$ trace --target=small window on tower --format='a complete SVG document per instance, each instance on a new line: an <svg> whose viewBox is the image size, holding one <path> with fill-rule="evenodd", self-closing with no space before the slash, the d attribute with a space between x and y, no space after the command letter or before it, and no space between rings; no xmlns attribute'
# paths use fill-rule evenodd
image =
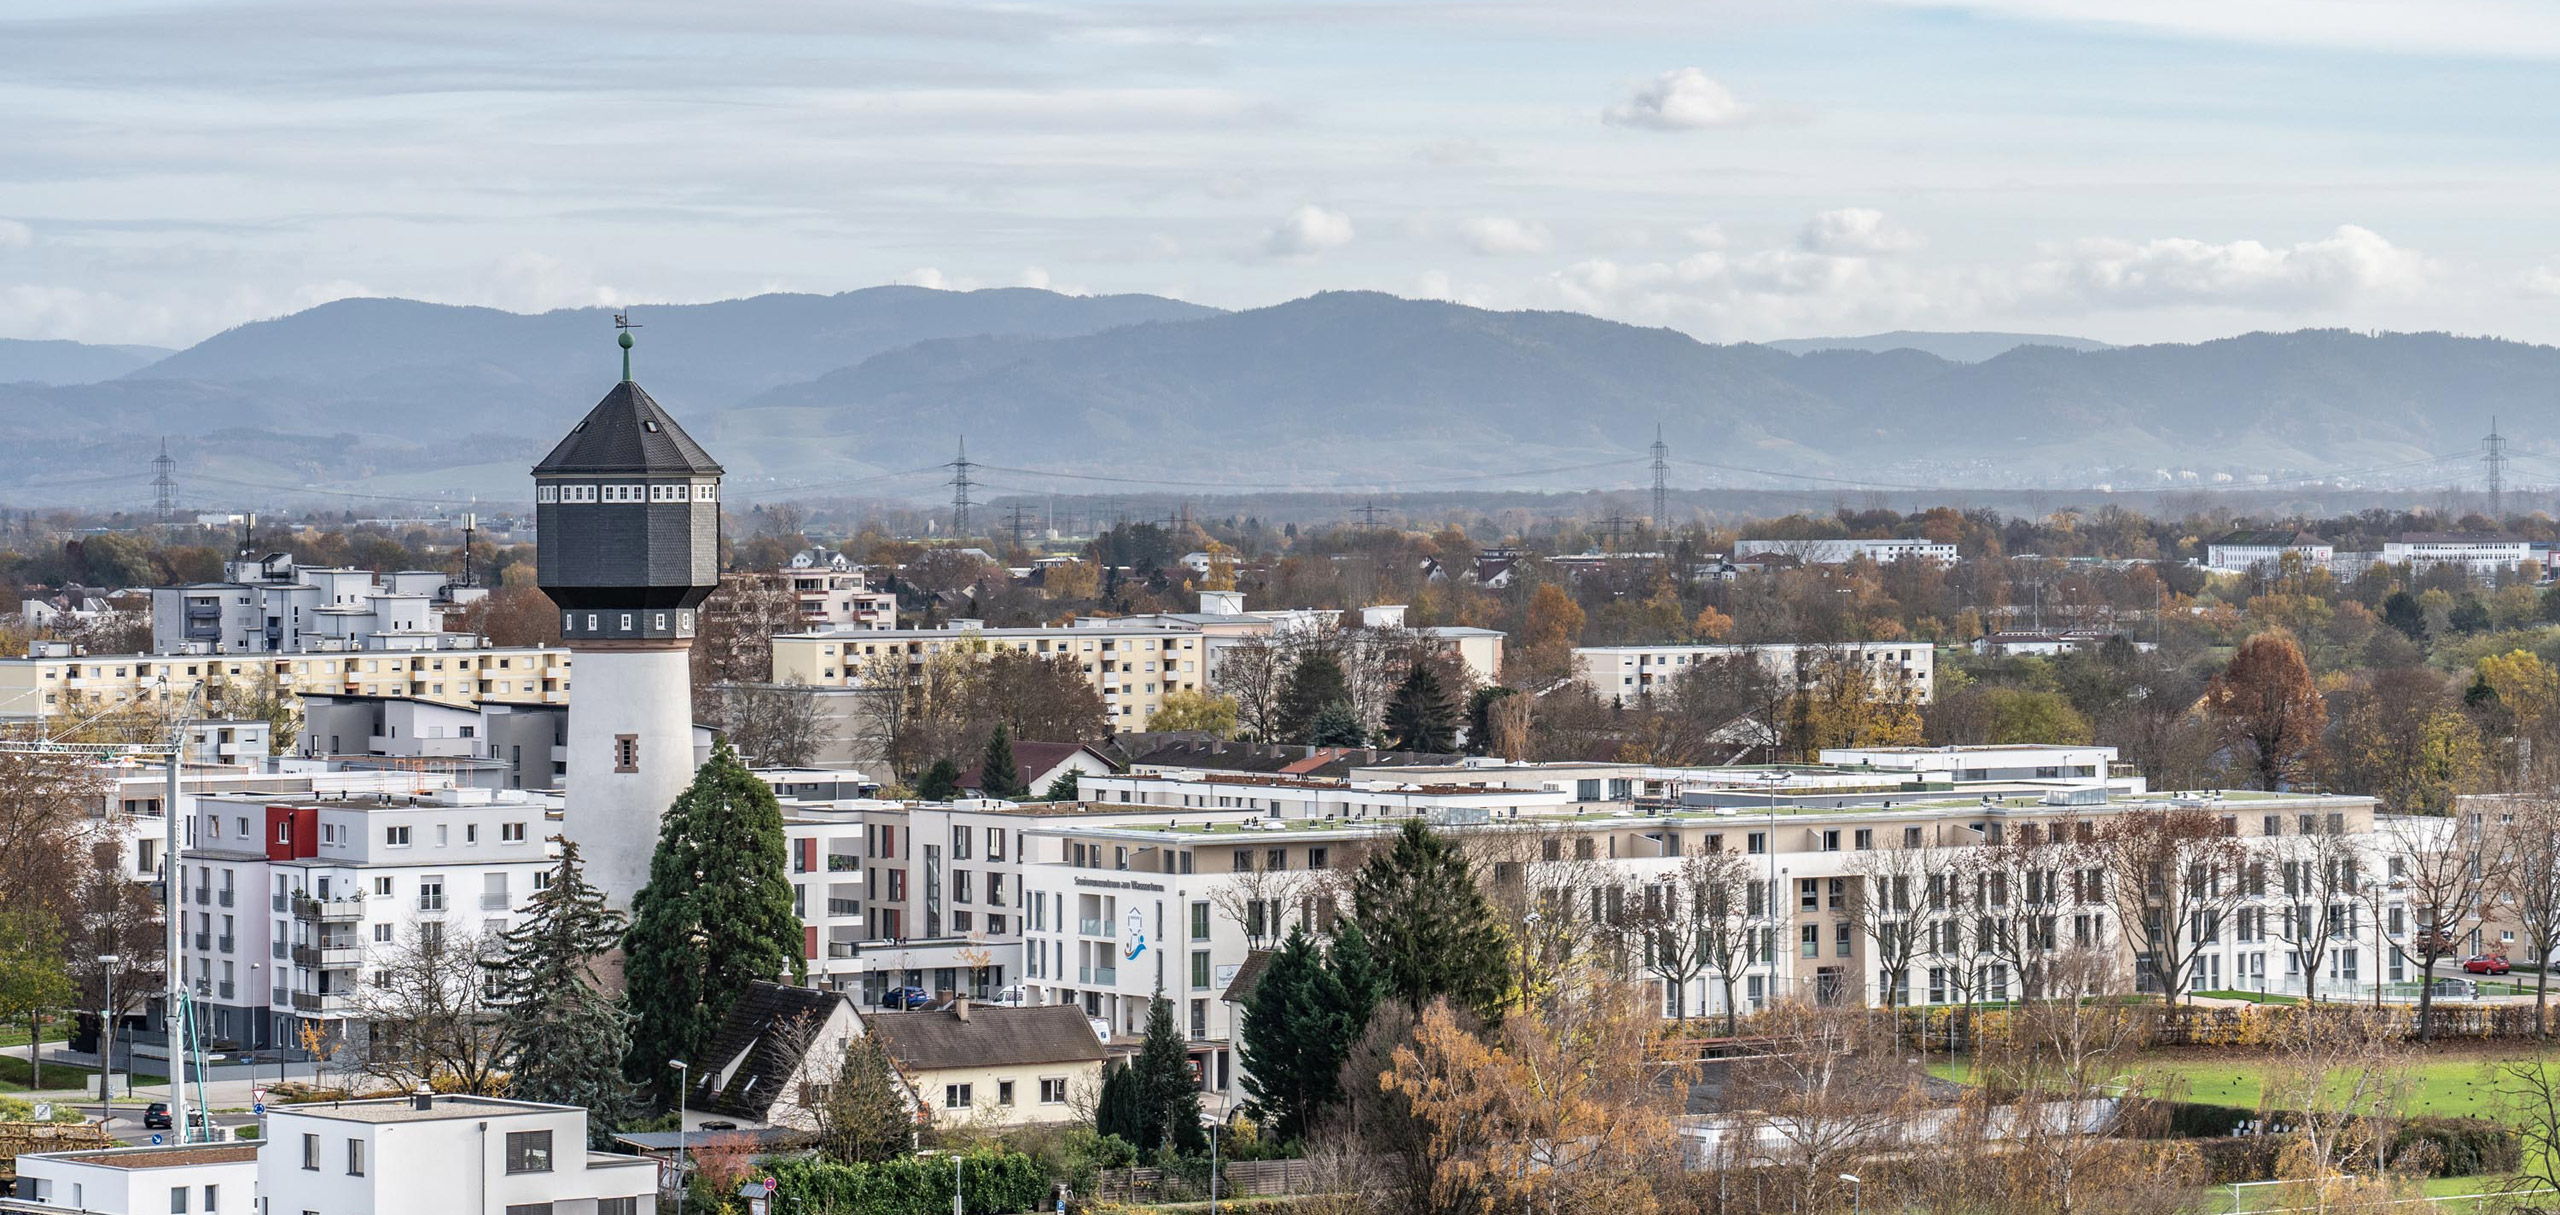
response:
<svg viewBox="0 0 2560 1215"><path fill-rule="evenodd" d="M659 432L660 428L657 422L653 419L644 419L643 424L646 431L650 433L655 433Z"/></svg>
<svg viewBox="0 0 2560 1215"><path fill-rule="evenodd" d="M667 628L667 615L663 612L659 612L654 615L654 622L652 628L663 631Z"/></svg>
<svg viewBox="0 0 2560 1215"><path fill-rule="evenodd" d="M627 632L633 628L633 614L629 613L622 613L620 619L620 629Z"/></svg>
<svg viewBox="0 0 2560 1215"><path fill-rule="evenodd" d="M616 771L626 773L637 772L637 736L630 734L616 735L615 746Z"/></svg>

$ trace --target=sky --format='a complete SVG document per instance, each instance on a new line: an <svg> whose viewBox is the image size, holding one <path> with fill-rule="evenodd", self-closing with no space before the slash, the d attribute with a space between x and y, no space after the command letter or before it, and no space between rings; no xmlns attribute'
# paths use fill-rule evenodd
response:
<svg viewBox="0 0 2560 1215"><path fill-rule="evenodd" d="M1155 293L1237 309L1333 289L1368 289L1502 308L1562 308L1729 341L1910 329L2009 329L2148 343L2311 326L2445 330L2560 342L2559 5L2515 0L1465 0L926 1L423 0L407 5L12 0L0 26L0 337L187 345L230 326L350 295L390 295L518 310L846 290L881 283Z"/></svg>

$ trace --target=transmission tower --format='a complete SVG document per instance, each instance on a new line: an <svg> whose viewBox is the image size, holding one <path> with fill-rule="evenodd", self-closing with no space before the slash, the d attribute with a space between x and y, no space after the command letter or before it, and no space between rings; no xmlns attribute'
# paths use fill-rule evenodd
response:
<svg viewBox="0 0 2560 1215"><path fill-rule="evenodd" d="M1353 512L1361 517L1362 530L1374 530L1378 524L1378 517L1383 510L1373 502L1365 502Z"/></svg>
<svg viewBox="0 0 2560 1215"><path fill-rule="evenodd" d="M2505 470L2510 460L2506 453L2507 442L2497 431L2494 415L2490 432L2481 442L2480 460L2483 465L2492 523L2500 529L2504 528L2503 501L2503 486Z"/></svg>
<svg viewBox="0 0 2560 1215"><path fill-rule="evenodd" d="M1025 531L1026 511L1024 506L1017 502L1010 510L1008 520L1011 538L1011 552L1018 552L1024 550L1023 539Z"/></svg>
<svg viewBox="0 0 2560 1215"><path fill-rule="evenodd" d="M168 454L165 436L162 441L160 453L153 462L155 469L155 476L152 483L156 494L155 513L159 521L166 523L173 517L176 509L176 482L174 476L175 460Z"/></svg>
<svg viewBox="0 0 2560 1215"><path fill-rule="evenodd" d="M968 460L964 436L960 439L957 458L945 464L954 474L949 483L953 489L953 501L952 534L955 539L966 539L970 534L971 525L970 514L972 506L971 491L973 487L970 470L979 466Z"/></svg>
<svg viewBox="0 0 2560 1215"><path fill-rule="evenodd" d="M1652 457L1652 528L1658 534L1666 530L1668 526L1667 498L1668 450L1658 423L1656 438L1651 447Z"/></svg>

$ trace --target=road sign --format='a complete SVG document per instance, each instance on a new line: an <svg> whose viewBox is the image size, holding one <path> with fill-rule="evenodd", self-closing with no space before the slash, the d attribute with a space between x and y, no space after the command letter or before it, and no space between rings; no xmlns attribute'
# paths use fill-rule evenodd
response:
<svg viewBox="0 0 2560 1215"><path fill-rule="evenodd" d="M54 1108L51 1102L38 1102L33 1104L33 1119L38 1122L50 1122L54 1115Z"/></svg>
<svg viewBox="0 0 2560 1215"><path fill-rule="evenodd" d="M153 1146L158 1146L164 1144L163 1135L159 1133L155 1133L150 1136L150 1141Z"/></svg>
<svg viewBox="0 0 2560 1215"><path fill-rule="evenodd" d="M253 1113L259 1116L265 1115L265 1103L261 1101L253 1104Z"/></svg>

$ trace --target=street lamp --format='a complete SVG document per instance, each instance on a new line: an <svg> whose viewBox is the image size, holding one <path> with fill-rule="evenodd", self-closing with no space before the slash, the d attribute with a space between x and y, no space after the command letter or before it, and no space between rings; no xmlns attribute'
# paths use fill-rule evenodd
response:
<svg viewBox="0 0 2560 1215"><path fill-rule="evenodd" d="M101 1115L102 1123L112 1116L110 1106L112 1091L114 1028L113 973L121 958L114 954L98 955L97 960L103 969L103 1002L101 1028L103 1036L100 1051ZM30 1052L41 1052L40 1040Z"/></svg>
<svg viewBox="0 0 2560 1215"><path fill-rule="evenodd" d="M1852 1185L1853 1189L1853 1215L1862 1215L1862 1182L1858 1176L1843 1173L1839 1175L1839 1179Z"/></svg>
<svg viewBox="0 0 2560 1215"><path fill-rule="evenodd" d="M678 1105L678 1116L677 1199L676 1203L677 1215L682 1215L687 1184L686 1169L686 1146L684 1120L686 1091L689 1086L689 1066L684 1060L669 1060L669 1066L679 1074Z"/></svg>

